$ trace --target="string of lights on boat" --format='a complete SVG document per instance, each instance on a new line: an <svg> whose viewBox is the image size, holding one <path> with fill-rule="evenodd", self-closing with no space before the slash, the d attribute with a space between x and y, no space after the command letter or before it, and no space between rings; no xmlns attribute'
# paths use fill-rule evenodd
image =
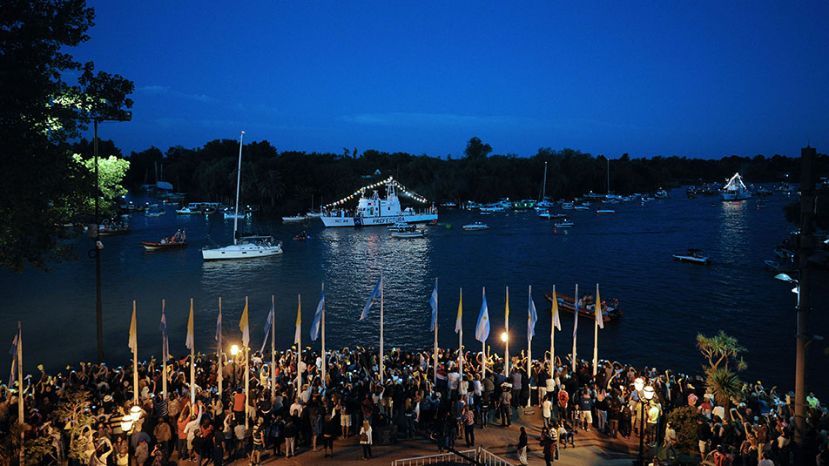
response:
<svg viewBox="0 0 829 466"><path fill-rule="evenodd" d="M428 202L427 199L413 192L408 190L401 184L391 177L367 186L362 187L350 195L332 203L325 205L324 208L327 209L340 206L349 201L361 197L366 190L376 189L382 186L390 184L396 188L398 192L411 199L419 203L424 204Z"/></svg>

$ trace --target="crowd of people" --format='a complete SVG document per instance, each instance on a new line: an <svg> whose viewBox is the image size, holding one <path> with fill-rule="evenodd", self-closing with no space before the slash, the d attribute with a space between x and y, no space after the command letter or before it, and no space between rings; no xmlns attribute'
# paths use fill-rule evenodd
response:
<svg viewBox="0 0 829 466"><path fill-rule="evenodd" d="M441 452L476 445L475 430L510 425L523 406L535 405L542 435L529 434L522 425L516 453L521 464L527 464L527 449L537 447L549 465L567 448L578 446L577 433L594 430L604 437L643 437L649 452L659 451L664 463L678 447L679 431L666 420L671 410L692 406L697 424L695 442L700 457L721 465L791 465L792 461L792 399L758 383L745 387L733 406L718 406L700 379L651 368L641 369L615 362L603 361L594 376L591 363L580 360L573 371L570 359L557 359L554 372L547 361L513 357L508 372L497 354L485 358L480 354L440 350L435 374L432 351L410 352L394 349L385 355L385 370L381 378L378 352L357 346L328 352L325 381L322 376L323 357L308 347L299 355L295 349L272 354L250 354L246 396L244 356L196 354L193 385L190 379L190 357L168 360L164 375L161 361L154 359L138 363L138 409L134 407L133 367L110 367L103 363L80 363L51 376L44 371L0 389L0 438L9 439L18 420L16 406L23 386L27 445L38 443L42 464L68 462L95 465L164 465L183 459L220 466L240 458L257 465L265 457L289 457L309 451L323 451L323 457L337 457L337 441L356 436L364 459L372 459L372 446L415 437L429 438ZM829 465L829 415L826 410L812 394L804 443L817 464ZM640 376L655 392L648 401L636 385ZM125 416L132 416L134 422L124 425Z"/></svg>

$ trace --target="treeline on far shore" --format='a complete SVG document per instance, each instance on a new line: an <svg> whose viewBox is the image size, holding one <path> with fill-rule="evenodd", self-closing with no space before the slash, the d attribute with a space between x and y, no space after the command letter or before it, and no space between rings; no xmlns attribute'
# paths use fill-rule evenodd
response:
<svg viewBox="0 0 829 466"><path fill-rule="evenodd" d="M533 156L491 155L492 148L477 138L471 138L461 158L446 158L371 150L344 149L342 153L309 153L294 151L279 151L267 141L245 143L242 170L242 202L273 212L300 212L321 204L334 201L353 192L359 187L387 176L393 176L410 189L436 202L472 200L484 202L506 197L536 199L540 197L545 161L548 165L546 192L552 199L569 199L591 191L602 193L607 192L607 159L572 149L555 150L541 147ZM672 156L666 157L632 158L624 154L610 158L610 191L618 194L643 193L681 185L713 182L720 183L736 172L740 172L747 183L799 182L800 157L758 155L753 157L729 156L716 160ZM161 180L172 183L176 191L186 193L191 200L229 201L234 197L238 148L238 140L212 140L198 148L172 147L165 152L155 147L126 155L131 165L124 181L131 190ZM829 157L821 153L816 161L817 174L824 177L829 171ZM102 141L101 153L122 155L111 141ZM92 152L88 140L77 144L77 151Z"/></svg>

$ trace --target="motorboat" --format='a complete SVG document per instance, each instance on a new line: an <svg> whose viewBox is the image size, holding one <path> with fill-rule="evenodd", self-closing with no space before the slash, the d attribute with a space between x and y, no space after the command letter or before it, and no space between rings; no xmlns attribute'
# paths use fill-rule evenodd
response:
<svg viewBox="0 0 829 466"><path fill-rule="evenodd" d="M179 209L176 209L176 214L179 215L196 215L201 214L201 210L192 208L190 206L186 206Z"/></svg>
<svg viewBox="0 0 829 466"><path fill-rule="evenodd" d="M462 229L466 231L478 231L487 230L490 228L488 225L478 221L477 221L470 224L464 225L463 224Z"/></svg>
<svg viewBox="0 0 829 466"><path fill-rule="evenodd" d="M675 261L704 265L709 265L711 262L709 257L705 255L701 249L690 249L684 254L675 254L672 256Z"/></svg>
<svg viewBox="0 0 829 466"><path fill-rule="evenodd" d="M97 232L99 236L110 236L122 234L125 234L129 232L129 226L127 222L123 221L114 221L104 220L98 227Z"/></svg>
<svg viewBox="0 0 829 466"><path fill-rule="evenodd" d="M413 226L410 230L402 231L394 231L389 235L393 238L404 239L421 238L425 237L425 230L419 229Z"/></svg>
<svg viewBox="0 0 829 466"><path fill-rule="evenodd" d="M751 193L744 183L740 174L739 173L735 173L721 190L721 196L723 201L738 201L745 200L751 197Z"/></svg>
<svg viewBox="0 0 829 466"><path fill-rule="evenodd" d="M329 205L325 206L324 213L320 218L326 227L346 227L379 226L391 225L398 222L415 223L429 223L437 220L438 216L437 209L433 205L423 210L417 211L411 207L402 208L399 195L404 196L420 204L427 204L427 200L421 196L407 189L393 178L393 176L371 185L362 187L354 193ZM356 210L349 211L344 208L345 203L359 196ZM385 197L380 196L377 189L385 186Z"/></svg>
<svg viewBox="0 0 829 466"><path fill-rule="evenodd" d="M579 211L589 210L589 205L575 205L574 208L574 210L581 210Z"/></svg>
<svg viewBox="0 0 829 466"><path fill-rule="evenodd" d="M595 211L598 214L612 214L616 212L614 209L599 209Z"/></svg>
<svg viewBox="0 0 829 466"><path fill-rule="evenodd" d="M565 220L558 222L554 223L554 227L557 228L569 228L574 226L574 222L573 222L569 220Z"/></svg>
<svg viewBox="0 0 829 466"><path fill-rule="evenodd" d="M665 199L669 197L669 195L667 191L661 188L660 188L654 193L654 198L659 199Z"/></svg>
<svg viewBox="0 0 829 466"><path fill-rule="evenodd" d="M163 207L162 207L157 204L152 204L146 209L145 214L146 217L159 217L165 215L166 212Z"/></svg>
<svg viewBox="0 0 829 466"><path fill-rule="evenodd" d="M294 216L290 216L282 217L282 222L285 223L299 223L303 222L307 220L307 217L303 215L298 214Z"/></svg>
<svg viewBox="0 0 829 466"><path fill-rule="evenodd" d="M391 226L387 227L388 230L392 232L406 231L412 229L413 225L411 225L405 222L396 222Z"/></svg>
<svg viewBox="0 0 829 466"><path fill-rule="evenodd" d="M512 204L512 208L516 210L526 210L534 208L536 204L536 201L529 199L521 199L523 200L516 201Z"/></svg>
<svg viewBox="0 0 829 466"><path fill-rule="evenodd" d="M187 247L186 232L179 230L172 236L163 238L156 242L146 241L142 241L141 244L146 251L160 251L182 249Z"/></svg>
<svg viewBox="0 0 829 466"><path fill-rule="evenodd" d="M235 212L231 210L226 210L223 212L223 216L225 220L240 219L245 219L249 217L251 213L241 213Z"/></svg>
<svg viewBox="0 0 829 466"><path fill-rule="evenodd" d="M496 203L497 204L492 204L484 205L479 208L480 212L485 213L500 213L505 211L506 209L505 207L501 205Z"/></svg>
<svg viewBox="0 0 829 466"><path fill-rule="evenodd" d="M562 205L562 209L567 210L573 210L574 208L574 203L572 202L563 202Z"/></svg>
<svg viewBox="0 0 829 466"><path fill-rule="evenodd" d="M282 243L274 240L273 236L252 236L238 237L238 225L239 203L241 179L241 169L244 131L242 131L240 135L236 190L235 208L234 212L235 216L233 220L233 244L221 247L202 249L202 256L205 261L214 260L248 259L266 257L282 254Z"/></svg>
<svg viewBox="0 0 829 466"><path fill-rule="evenodd" d="M622 317L623 313L618 299L602 300L601 306L603 322L610 322L618 319ZM579 300L578 307L578 316L590 319L595 319L595 308L594 297L590 295L585 295ZM576 309L576 303L573 297L564 294L558 293L556 294L559 310L570 313L575 313ZM552 302L552 293L546 293L545 297L547 301Z"/></svg>
<svg viewBox="0 0 829 466"><path fill-rule="evenodd" d="M552 215L550 211L545 209L546 210L541 210L537 212L537 216L540 218L548 220L552 218Z"/></svg>
<svg viewBox="0 0 829 466"><path fill-rule="evenodd" d="M306 218L318 218L322 217L323 214L321 212L314 210L310 210L312 211L308 211L305 215Z"/></svg>

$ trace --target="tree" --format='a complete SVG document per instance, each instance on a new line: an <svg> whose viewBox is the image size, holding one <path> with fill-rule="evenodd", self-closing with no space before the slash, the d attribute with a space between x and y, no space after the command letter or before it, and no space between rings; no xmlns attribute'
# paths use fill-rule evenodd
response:
<svg viewBox="0 0 829 466"><path fill-rule="evenodd" d="M717 403L725 407L726 417L730 418L730 408L732 400L738 401L742 396L742 389L743 383L735 373L746 369L747 365L741 355L747 350L740 345L737 339L728 335L721 330L717 335L710 337L701 334L697 334L697 346L702 355L706 358L708 366L704 368L706 376L706 385L708 389L714 396Z"/></svg>
<svg viewBox="0 0 829 466"><path fill-rule="evenodd" d="M492 147L488 144L483 143L480 138L476 137L472 137L468 142L466 148L464 152L467 158L471 160L477 160L486 159L487 155L492 152Z"/></svg>
<svg viewBox="0 0 829 466"><path fill-rule="evenodd" d="M86 6L85 0L46 0L18 1L4 2L0 19L0 141L3 141L0 158L0 172L5 175L0 187L0 215L4 220L4 227L0 231L0 266L21 270L27 263L44 268L48 260L64 256L57 242L58 226L70 219L62 218L65 205L71 205L75 197L87 188L83 183L88 180L73 159L67 143L78 136L92 118L107 119L113 115L103 113L102 108L114 104L120 108L132 106L125 94L132 92L132 83L120 76L103 73L94 74L92 62L81 66L66 50L88 40L87 31L93 25L94 10ZM64 74L75 74L83 71L76 85L64 81Z"/></svg>
<svg viewBox="0 0 829 466"><path fill-rule="evenodd" d="M66 426L69 445L67 455L69 459L84 462L88 460L88 453L92 439L92 425L95 419L90 410L91 404L89 392L84 390L67 392L55 411L59 426Z"/></svg>
<svg viewBox="0 0 829 466"><path fill-rule="evenodd" d="M111 155L106 158L99 158L98 164L101 210L104 217L108 216L114 213L117 200L123 196L128 192L122 183L130 166L130 161ZM95 162L93 158L84 158L79 154L74 154L73 158L76 163L80 165L89 172L90 176L94 177L95 167ZM94 211L94 191L91 196L85 196L82 214L87 216Z"/></svg>

